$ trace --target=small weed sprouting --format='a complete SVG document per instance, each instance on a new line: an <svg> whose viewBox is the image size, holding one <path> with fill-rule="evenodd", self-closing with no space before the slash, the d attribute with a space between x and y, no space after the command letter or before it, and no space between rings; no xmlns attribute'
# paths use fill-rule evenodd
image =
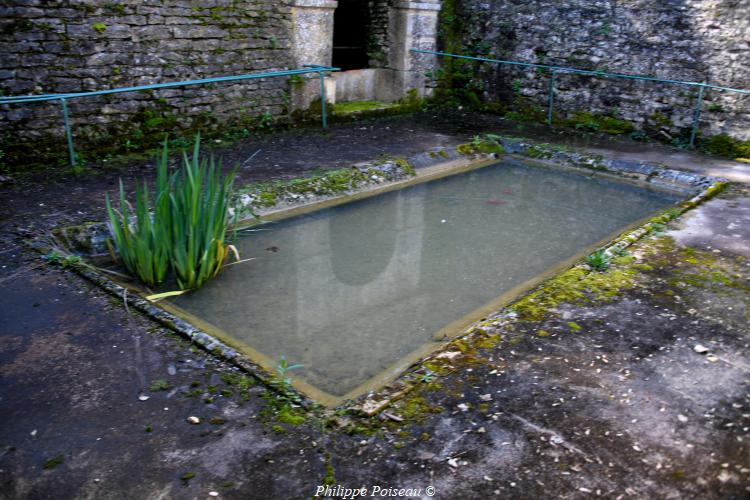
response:
<svg viewBox="0 0 750 500"><path fill-rule="evenodd" d="M436 378L437 377L435 373L428 369L426 369L426 373L425 373L420 377L420 381L423 383L428 383L426 384L433 382Z"/></svg>
<svg viewBox="0 0 750 500"><path fill-rule="evenodd" d="M287 375L288 371L300 368L304 365L298 364L290 365L286 357L282 355L276 367L276 373L270 381L270 385L276 389L277 393L267 390L263 396L269 405L261 412L267 417L272 417L276 419L280 422L292 425L300 425L305 421L305 417L296 407L302 403L300 396L292 389L291 380ZM280 425L276 424L271 428L275 432L281 434L286 430Z"/></svg>
<svg viewBox="0 0 750 500"><path fill-rule="evenodd" d="M567 325L572 331L577 332L581 331L583 329L582 328L578 323L574 322L568 322Z"/></svg>
<svg viewBox="0 0 750 500"><path fill-rule="evenodd" d="M277 389L285 403L286 406L291 403L300 404L300 396L292 389L291 380L287 375L288 372L292 370L302 368L304 365L298 364L290 365L286 357L282 355L276 367L276 374L270 382L271 386Z"/></svg>
<svg viewBox="0 0 750 500"><path fill-rule="evenodd" d="M82 261L81 257L77 255L66 255L56 250L53 250L42 256L42 260L43 260L49 263L62 265L64 267L69 267L79 263Z"/></svg>
<svg viewBox="0 0 750 500"><path fill-rule="evenodd" d="M41 257L45 262L52 263L59 263L62 261L63 257L60 253L54 250L52 250L46 254Z"/></svg>
<svg viewBox="0 0 750 500"><path fill-rule="evenodd" d="M63 463L64 463L64 454L61 453L49 459L44 462L43 467L46 470L50 470L55 468Z"/></svg>
<svg viewBox="0 0 750 500"><path fill-rule="evenodd" d="M617 247L613 250L613 254L618 257L626 257L630 255L627 249L622 247Z"/></svg>
<svg viewBox="0 0 750 500"><path fill-rule="evenodd" d="M62 266L64 267L68 267L73 266L80 263L82 260L80 256L76 255L67 255L62 261Z"/></svg>
<svg viewBox="0 0 750 500"><path fill-rule="evenodd" d="M585 120L587 121L582 121L574 125L576 129L583 129L595 132L599 130L600 126L598 123L592 120Z"/></svg>
<svg viewBox="0 0 750 500"><path fill-rule="evenodd" d="M586 263L592 270L601 272L607 270L610 266L611 259L604 249L600 249L589 255L586 259Z"/></svg>
<svg viewBox="0 0 750 500"><path fill-rule="evenodd" d="M652 223L650 229L650 233L655 236L658 237L663 235L666 229L665 225L661 223Z"/></svg>
<svg viewBox="0 0 750 500"><path fill-rule="evenodd" d="M262 130L266 130L270 129L273 125L274 120L272 115L267 111L260 115L257 119L257 129Z"/></svg>
<svg viewBox="0 0 750 500"><path fill-rule="evenodd" d="M150 392L154 392L165 391L171 388L171 384L166 380L162 379L158 379L152 381L149 387Z"/></svg>
<svg viewBox="0 0 750 500"><path fill-rule="evenodd" d="M649 138L645 131L641 130L635 130L629 134L630 139L637 141L647 141Z"/></svg>

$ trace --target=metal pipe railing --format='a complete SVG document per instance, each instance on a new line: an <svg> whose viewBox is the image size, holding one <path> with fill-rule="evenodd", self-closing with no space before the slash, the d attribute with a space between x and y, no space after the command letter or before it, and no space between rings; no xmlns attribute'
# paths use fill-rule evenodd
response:
<svg viewBox="0 0 750 500"><path fill-rule="evenodd" d="M325 91L325 79L326 73L340 71L340 68L316 65L306 65L301 68L275 71L209 78L126 87L97 91L56 94L42 94L36 95L0 97L0 105L35 102L60 101L63 114L63 119L71 165L75 166L77 162L67 103L67 99L81 98L129 92L133 92L218 83L243 80L289 76L315 73L319 75L321 84L321 118L323 128L327 128L327 117Z"/></svg>
<svg viewBox="0 0 750 500"><path fill-rule="evenodd" d="M552 126L552 111L554 99L554 93L555 77L557 73L569 73L600 77L620 78L678 85L690 86L699 88L694 113L690 143L693 148L697 132L706 88L707 89L732 92L743 94L750 94L750 90L739 89L706 83L656 78L656 77L580 69L567 67L487 58L461 55L443 52L412 49L411 52L476 61L500 64L544 69L549 70L550 74L547 117L548 124Z"/></svg>

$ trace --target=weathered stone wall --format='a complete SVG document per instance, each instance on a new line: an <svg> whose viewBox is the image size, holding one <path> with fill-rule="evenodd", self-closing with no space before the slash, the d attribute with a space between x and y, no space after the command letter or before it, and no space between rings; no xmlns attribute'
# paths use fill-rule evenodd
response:
<svg viewBox="0 0 750 500"><path fill-rule="evenodd" d="M735 88L750 89L750 0L673 0L658 2L647 0L573 0L562 2L550 0L443 0L442 47L461 47L496 58L614 72L656 76L660 78L712 83ZM671 135L683 134L692 121L696 90L691 87L557 74L555 109L563 115L578 111L613 114L635 123L639 128ZM481 71L488 85L480 92L484 101L546 107L549 76L538 71L486 65ZM726 133L741 139L750 139L750 96L707 90L700 128L702 135Z"/></svg>
<svg viewBox="0 0 750 500"><path fill-rule="evenodd" d="M64 0L7 0L0 3L0 87L5 95L89 91L136 85L256 72L291 67L291 8L288 1L268 0ZM224 126L228 122L253 124L286 115L290 83L285 77L201 86L73 100L69 104L78 146L94 140L138 143L151 132L175 127L203 129ZM39 144L50 142L59 149L63 143L60 104L0 105L0 139L6 152L20 148L28 138Z"/></svg>
<svg viewBox="0 0 750 500"><path fill-rule="evenodd" d="M387 64L387 56L390 47L388 30L391 8L394 0L370 0L369 4L370 18L368 49L370 67L376 68L385 67Z"/></svg>

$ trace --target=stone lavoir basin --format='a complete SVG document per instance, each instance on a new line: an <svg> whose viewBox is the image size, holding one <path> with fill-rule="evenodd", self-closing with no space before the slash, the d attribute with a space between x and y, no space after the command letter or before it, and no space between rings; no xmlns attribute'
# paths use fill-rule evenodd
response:
<svg viewBox="0 0 750 500"><path fill-rule="evenodd" d="M477 320L499 308L523 291L629 227L678 201L677 195L506 158L492 165L273 222L240 237L236 243L243 258L254 259L228 268L198 291L160 303L166 309L239 350L271 372L281 356L304 367L292 373L296 388L329 407L379 387Z"/></svg>

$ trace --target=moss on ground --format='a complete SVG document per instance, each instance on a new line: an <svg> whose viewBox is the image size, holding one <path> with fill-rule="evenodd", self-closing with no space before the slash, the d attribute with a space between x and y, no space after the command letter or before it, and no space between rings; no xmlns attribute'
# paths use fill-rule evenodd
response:
<svg viewBox="0 0 750 500"><path fill-rule="evenodd" d="M333 106L333 114L348 114L357 113L365 111L378 110L385 110L398 105L394 103L388 103L377 101L372 101L367 100L363 101L357 101L337 103Z"/></svg>
<svg viewBox="0 0 750 500"><path fill-rule="evenodd" d="M504 153L504 149L500 141L500 137L492 134L486 134L482 136L475 136L471 142L458 145L455 150L462 155L487 154L500 154Z"/></svg>
<svg viewBox="0 0 750 500"><path fill-rule="evenodd" d="M332 170L305 177L271 183L256 183L239 188L235 194L236 199L230 206L241 206L240 200L249 195L252 199L252 208L271 208L287 197L294 198L306 197L309 195L322 196L339 194L356 189L373 182L373 176L381 181L397 179L398 175L387 174L375 168L361 170L355 167ZM392 162L399 166L404 175L412 176L416 174L414 169L405 158L391 156L383 156L374 162L377 165ZM240 207L244 209L249 207Z"/></svg>
<svg viewBox="0 0 750 500"><path fill-rule="evenodd" d="M561 303L584 304L596 301L608 301L618 296L622 290L632 288L635 284L635 278L638 271L631 267L614 265L604 272L591 271L581 267L572 268L545 282L541 286L513 304L510 309L517 313L519 318L524 321L539 321L557 308Z"/></svg>
<svg viewBox="0 0 750 500"><path fill-rule="evenodd" d="M418 392L413 393L396 403L393 408L394 412L406 421L410 423L417 423L422 422L427 414L434 413L441 413L444 408L430 404L424 396Z"/></svg>
<svg viewBox="0 0 750 500"><path fill-rule="evenodd" d="M337 122L343 122L373 117L391 116L416 112L421 110L425 104L422 98L418 94L417 89L410 89L403 98L395 102L385 102L370 100L356 101L337 103L331 106L331 120ZM320 104L312 105L309 114L320 116Z"/></svg>
<svg viewBox="0 0 750 500"><path fill-rule="evenodd" d="M722 292L739 291L745 293L750 293L750 282L740 274L733 271L731 263L724 260L717 254L688 247L678 248L672 244L662 244L663 256L654 265L667 266L670 262L674 263L667 282L671 287L676 288L692 287L705 289L720 293Z"/></svg>
<svg viewBox="0 0 750 500"><path fill-rule="evenodd" d="M281 422L296 426L301 424L305 422L306 418L303 414L292 409L286 408L277 414L277 420Z"/></svg>

